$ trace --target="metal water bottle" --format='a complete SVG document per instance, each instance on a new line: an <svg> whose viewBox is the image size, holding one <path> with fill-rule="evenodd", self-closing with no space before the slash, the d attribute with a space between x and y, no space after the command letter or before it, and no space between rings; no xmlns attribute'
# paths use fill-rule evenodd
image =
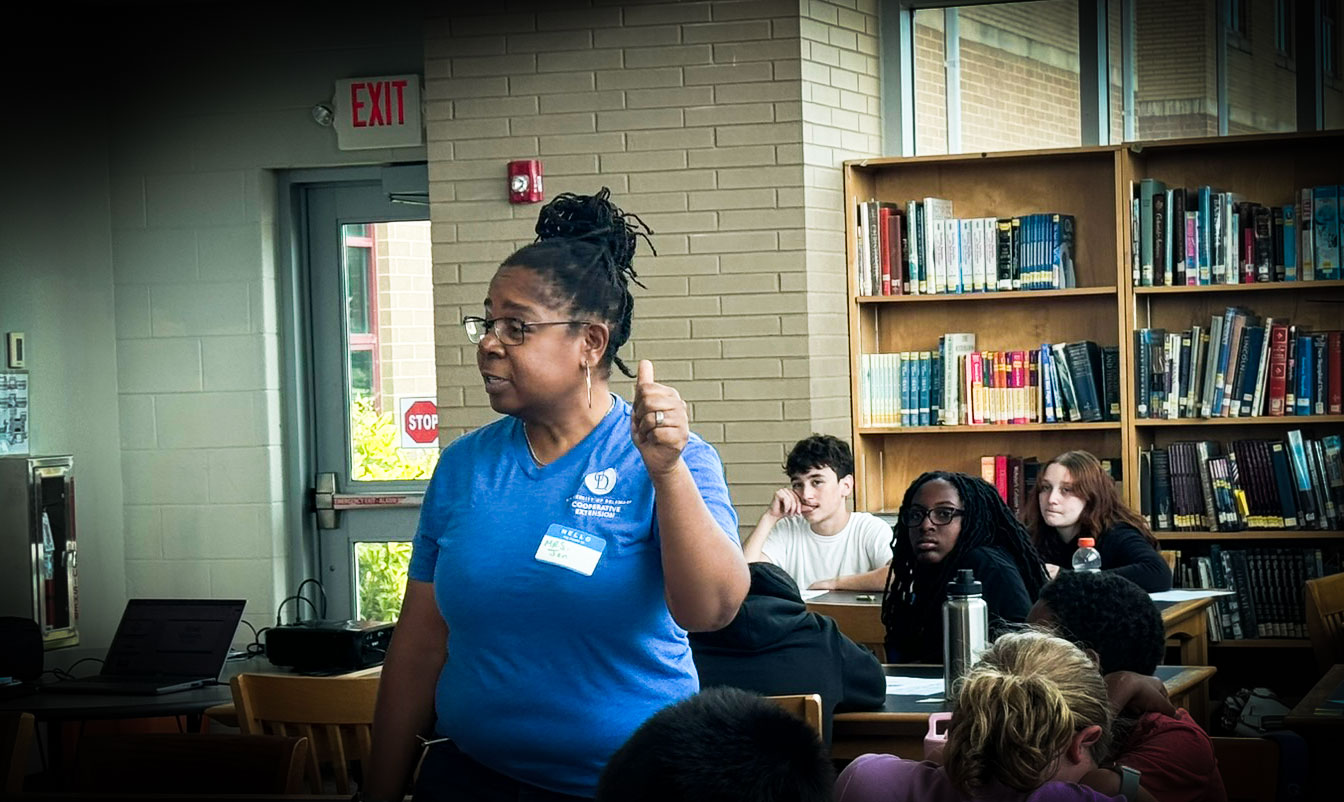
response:
<svg viewBox="0 0 1344 802"><path fill-rule="evenodd" d="M973 570L960 568L955 579L948 583L946 600L943 606L943 649L945 684L945 695L950 702L953 698L955 685L968 671L988 645L988 613L987 606L982 597L982 584L974 579Z"/></svg>

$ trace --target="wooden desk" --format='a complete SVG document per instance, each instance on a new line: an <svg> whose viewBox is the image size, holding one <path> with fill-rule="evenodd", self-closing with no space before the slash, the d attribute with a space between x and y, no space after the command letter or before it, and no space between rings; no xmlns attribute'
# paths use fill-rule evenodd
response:
<svg viewBox="0 0 1344 802"><path fill-rule="evenodd" d="M881 710L835 714L833 722L832 741L832 757L838 759L852 759L861 754L872 752L893 754L910 759L922 759L924 738L931 713L951 711L951 707L940 694L932 697L888 695ZM1180 701L1191 695L1204 694L1207 681L1217 670L1209 666L1159 666L1156 675L1162 680L1174 702L1181 706L1187 706ZM888 676L901 676L931 679L942 677L942 666L888 664L883 667Z"/></svg>
<svg viewBox="0 0 1344 802"><path fill-rule="evenodd" d="M1208 639L1207 610L1214 600L1212 597L1175 602L1155 602L1162 617L1168 641L1176 641L1175 645L1180 649L1180 664L1189 666L1208 665Z"/></svg>
<svg viewBox="0 0 1344 802"><path fill-rule="evenodd" d="M851 639L872 651L882 663L886 661L885 642L885 629L881 620L881 593L869 591L830 591L806 602L808 610L834 618L840 631Z"/></svg>
<svg viewBox="0 0 1344 802"><path fill-rule="evenodd" d="M1317 708L1330 699L1336 698L1335 693L1344 683L1344 664L1334 664L1285 718L1285 728L1297 732L1307 743L1309 758L1309 793L1305 798L1327 799L1338 794L1337 767L1340 755L1344 754L1344 715L1317 712Z"/></svg>

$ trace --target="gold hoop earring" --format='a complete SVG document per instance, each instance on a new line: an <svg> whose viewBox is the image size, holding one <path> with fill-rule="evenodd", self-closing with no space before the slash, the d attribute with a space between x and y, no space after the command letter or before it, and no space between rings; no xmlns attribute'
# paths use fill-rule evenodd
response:
<svg viewBox="0 0 1344 802"><path fill-rule="evenodd" d="M592 397L591 374L590 367L588 361L584 360L583 364L585 371L585 381L587 392L587 399L588 407L592 408Z"/></svg>

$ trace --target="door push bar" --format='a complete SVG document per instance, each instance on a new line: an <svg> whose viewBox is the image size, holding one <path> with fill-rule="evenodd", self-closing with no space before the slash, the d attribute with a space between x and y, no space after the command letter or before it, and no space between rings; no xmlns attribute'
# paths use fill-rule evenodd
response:
<svg viewBox="0 0 1344 802"><path fill-rule="evenodd" d="M335 473L321 473L317 475L313 492L314 504L319 529L337 529L340 525L340 511L355 509L394 508L417 508L422 506L424 492L405 491L366 493L336 493L337 482Z"/></svg>

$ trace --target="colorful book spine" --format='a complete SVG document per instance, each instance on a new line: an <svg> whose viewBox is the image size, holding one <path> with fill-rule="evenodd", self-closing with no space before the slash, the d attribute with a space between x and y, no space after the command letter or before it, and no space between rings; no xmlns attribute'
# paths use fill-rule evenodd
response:
<svg viewBox="0 0 1344 802"><path fill-rule="evenodd" d="M1314 238L1315 278L1319 280L1338 280L1341 274L1340 263L1341 256L1339 215L1340 207L1339 186L1316 186L1313 190L1313 200L1314 204L1312 222Z"/></svg>

